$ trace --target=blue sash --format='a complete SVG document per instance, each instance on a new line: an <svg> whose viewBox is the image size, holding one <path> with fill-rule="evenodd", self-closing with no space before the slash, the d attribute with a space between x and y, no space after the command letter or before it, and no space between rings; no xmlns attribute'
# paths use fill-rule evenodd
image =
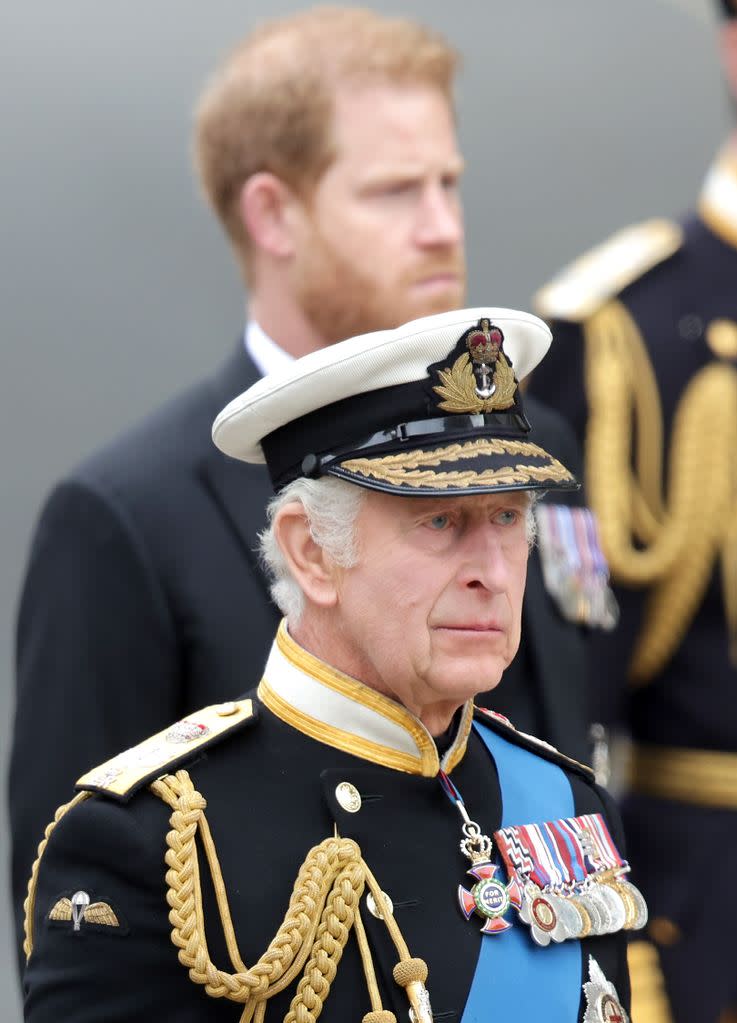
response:
<svg viewBox="0 0 737 1023"><path fill-rule="evenodd" d="M491 1023L496 1020L520 1023L573 1023L578 1019L582 979L580 942L571 940L541 948L534 943L526 925L516 919L512 928L500 934L482 936L480 953L461 1023ZM497 767L502 799L502 827L547 821L575 815L573 795L567 777L559 767L506 740L475 720L473 727L488 749Z"/></svg>

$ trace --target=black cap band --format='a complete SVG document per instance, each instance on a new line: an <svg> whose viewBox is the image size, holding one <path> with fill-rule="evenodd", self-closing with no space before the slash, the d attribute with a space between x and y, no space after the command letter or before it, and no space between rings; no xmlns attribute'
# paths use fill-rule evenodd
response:
<svg viewBox="0 0 737 1023"><path fill-rule="evenodd" d="M350 397L321 408L274 431L262 439L263 450L275 490L280 490L299 476L320 477L337 461L359 456L379 455L401 450L408 443L446 443L484 435L524 438L529 432L530 426L524 415L519 394L514 406L507 411L483 414L428 417L428 402L426 384L420 381ZM339 437L344 443L335 445Z"/></svg>

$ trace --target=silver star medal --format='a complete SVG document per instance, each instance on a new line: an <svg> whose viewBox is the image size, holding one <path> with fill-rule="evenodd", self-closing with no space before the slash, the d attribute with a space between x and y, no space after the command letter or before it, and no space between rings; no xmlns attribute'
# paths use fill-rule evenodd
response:
<svg viewBox="0 0 737 1023"><path fill-rule="evenodd" d="M587 1008L583 1018L583 1023L629 1023L629 1017L620 1002L614 985L608 982L603 972L594 958L589 956L589 981L584 983L583 989L587 1004Z"/></svg>

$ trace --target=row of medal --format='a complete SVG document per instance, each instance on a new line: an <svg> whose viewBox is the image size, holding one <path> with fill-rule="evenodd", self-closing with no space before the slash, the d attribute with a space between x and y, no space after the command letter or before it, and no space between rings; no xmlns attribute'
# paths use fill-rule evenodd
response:
<svg viewBox="0 0 737 1023"><path fill-rule="evenodd" d="M602 815L595 814L500 829L493 835L510 879L506 885L496 877L498 867L491 859L493 843L465 813L462 802L458 797L456 802L464 817L462 851L472 862L468 873L475 881L471 889L458 885L459 906L468 920L474 913L485 920L481 929L484 934L500 933L512 926L506 917L511 908L516 909L522 922L529 926L533 940L540 945L641 928L647 923L648 913L644 897L627 876L629 866L618 853Z"/></svg>
<svg viewBox="0 0 737 1023"><path fill-rule="evenodd" d="M645 899L637 888L627 877L629 867L619 854L601 813L543 823L503 828L493 836L506 867L512 891L519 892L519 918L530 927L532 938L540 945L627 930L639 930L645 926L648 916Z"/></svg>
<svg viewBox="0 0 737 1023"><path fill-rule="evenodd" d="M535 508L538 536L538 542L546 590L554 597L564 617L569 621L610 630L618 623L619 611L616 600L609 585L609 570L599 543L595 518L589 509L545 502Z"/></svg>
<svg viewBox="0 0 737 1023"><path fill-rule="evenodd" d="M641 893L623 874L607 877L595 877L591 883L564 893L541 889L529 881L523 891L519 914L521 920L530 926L531 936L537 944L544 946L553 941L557 942L616 932L620 930L639 930L647 923L647 906Z"/></svg>

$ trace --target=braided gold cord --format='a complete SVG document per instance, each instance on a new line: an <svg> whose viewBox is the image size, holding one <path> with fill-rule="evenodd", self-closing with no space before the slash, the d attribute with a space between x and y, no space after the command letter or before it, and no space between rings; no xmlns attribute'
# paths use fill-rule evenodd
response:
<svg viewBox="0 0 737 1023"><path fill-rule="evenodd" d="M639 521L639 517L635 508L637 536L644 540L652 539L658 523L662 521L665 515L663 488L663 456L664 448L662 411L659 392L654 370L646 348L637 331L634 344L633 335L625 328L624 332L629 358L627 365L631 393L633 397L635 422L641 424L636 436L634 484L643 521Z"/></svg>
<svg viewBox="0 0 737 1023"><path fill-rule="evenodd" d="M721 553L723 590L728 632L730 639L730 657L733 664L737 666L737 502L730 509L728 517L729 522L727 533Z"/></svg>
<svg viewBox="0 0 737 1023"><path fill-rule="evenodd" d="M677 564L653 585L648 597L644 626L633 656L630 678L637 684L642 684L654 675L680 645L694 616L701 604L716 562L728 539L731 524L730 515L734 502L733 463L737 455L737 374L729 367L712 363L696 374L684 393L673 423L672 461L676 460L679 452L691 449L693 464L689 466L690 485L695 497L685 545ZM713 425L710 441L700 453L695 441L709 414Z"/></svg>
<svg viewBox="0 0 737 1023"><path fill-rule="evenodd" d="M224 997L244 1005L240 1023L262 1023L268 1000L281 991L304 970L284 1023L315 1023L323 1008L350 933L355 926L373 1013L392 1018L383 1011L369 948L359 911L359 901L368 882L402 962L422 963L412 959L398 927L386 905L379 885L367 866L355 841L334 836L311 849L298 873L284 920L265 953L251 968L245 966L238 949L222 875L213 840L205 815L206 800L195 788L186 770L155 781L150 790L171 807L170 830L167 835L167 898L170 908L171 938L192 981L203 986L210 997ZM234 974L219 970L210 959L205 934L197 837L199 833L213 882L219 913ZM406 990L412 1004L414 989L410 983ZM413 978L419 972L415 965L408 967Z"/></svg>
<svg viewBox="0 0 737 1023"><path fill-rule="evenodd" d="M321 1013L324 1001L327 997L355 919L355 915L364 886L364 878L362 861L347 864L336 878L325 906L310 957L284 1023L315 1023Z"/></svg>
<svg viewBox="0 0 737 1023"><path fill-rule="evenodd" d="M205 846L229 953L237 973L231 974L220 970L211 962L205 938L196 833L204 818L205 800L194 788L185 770L152 784L152 790L174 808L170 821L173 829L167 835L167 879L173 942L179 949L179 959L189 970L191 980L203 986L210 997L225 997L240 1003L252 1002L243 1020L250 1019L257 1003L281 991L302 968L309 952L336 863L346 859L361 860L358 846L347 840L328 840L309 854L298 875L285 918L277 934L260 960L250 970L244 966L236 945L223 881L210 836Z"/></svg>
<svg viewBox="0 0 737 1023"><path fill-rule="evenodd" d="M37 848L37 857L33 864L28 886L28 892L24 904L24 937L23 950L27 960L29 959L33 949L33 921L40 864L50 836L61 819L73 808L91 796L90 792L80 792L69 802L59 807L56 812L53 820L45 830L44 837Z"/></svg>
<svg viewBox="0 0 737 1023"><path fill-rule="evenodd" d="M628 375L629 349L631 345L619 316L630 316L615 302L594 315L587 326L587 383L591 410L586 441L586 469L592 504L599 520L602 544L614 578L628 585L644 586L667 573L681 556L687 541L689 528L695 520L693 513L701 500L701 492L690 473L701 468L702 454L700 431L684 437L684 446L671 445L678 458L672 460L670 514L660 522L654 542L642 551L633 545L633 493L639 488L631 469L633 422L632 384ZM659 407L637 422L638 435L648 431L651 421L659 417Z"/></svg>
<svg viewBox="0 0 737 1023"><path fill-rule="evenodd" d="M724 560L737 543L728 527L737 496L737 372L730 366L713 362L696 373L684 391L675 415L670 450L668 499L662 502L662 415L653 370L640 332L625 307L613 301L591 317L586 326L586 381L590 410L586 442L586 470L592 505L599 521L602 546L615 580L629 586L651 587L645 619L630 669L632 680L643 684L663 667L681 642L701 602L719 552ZM737 586L727 608L734 608L734 623L737 628Z"/></svg>

